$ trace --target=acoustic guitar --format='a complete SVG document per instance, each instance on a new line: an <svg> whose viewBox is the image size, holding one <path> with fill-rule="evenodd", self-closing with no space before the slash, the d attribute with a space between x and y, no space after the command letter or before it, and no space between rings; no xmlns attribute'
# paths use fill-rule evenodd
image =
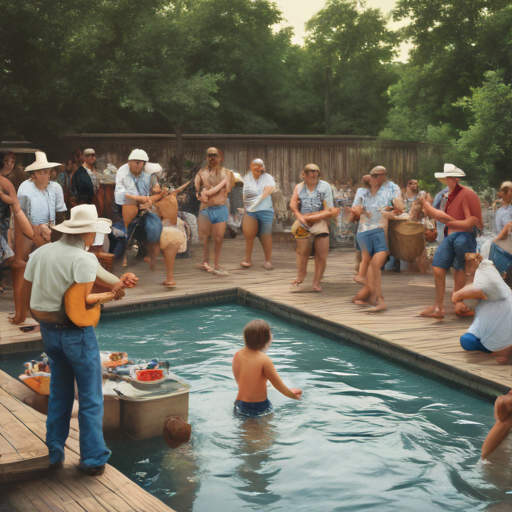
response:
<svg viewBox="0 0 512 512"><path fill-rule="evenodd" d="M91 306L86 303L85 298L87 283L74 283L67 291L64 297L64 301L65 311L69 319L77 326L81 328L91 326L95 327L99 322L101 311L101 302ZM122 289L135 287L135 282L128 277L123 283Z"/></svg>

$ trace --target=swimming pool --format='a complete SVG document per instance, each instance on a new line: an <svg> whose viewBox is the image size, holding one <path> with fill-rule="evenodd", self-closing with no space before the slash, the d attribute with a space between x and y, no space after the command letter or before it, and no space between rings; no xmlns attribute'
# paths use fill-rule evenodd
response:
<svg viewBox="0 0 512 512"><path fill-rule="evenodd" d="M132 442L109 442L112 452L111 464L177 511L241 511L248 510L283 511L372 510L385 511L484 510L493 502L512 504L512 476L510 450L488 467L478 462L482 441L493 423L493 405L471 394L457 390L366 351L301 329L269 314L238 305L219 306L161 311L150 314L104 315L97 330L101 349L126 350L133 359L158 357L170 360L174 371L192 384L189 419L193 432L191 443L171 451L161 438ZM269 395L276 413L257 420L241 420L233 416L232 410L237 388L231 372L232 355L242 346L242 329L253 318L263 318L272 326L274 341L269 353L286 384L303 389L303 400L291 401L270 387Z"/></svg>

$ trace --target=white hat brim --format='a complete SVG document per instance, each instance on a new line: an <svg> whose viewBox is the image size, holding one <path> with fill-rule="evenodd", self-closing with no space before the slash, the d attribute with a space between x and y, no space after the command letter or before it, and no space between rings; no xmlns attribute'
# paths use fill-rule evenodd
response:
<svg viewBox="0 0 512 512"><path fill-rule="evenodd" d="M86 224L78 225L70 225L70 221L65 221L58 225L52 227L53 229L62 233L68 234L97 233L107 234L111 233L111 228L112 220L104 218L100 218L96 221L90 222Z"/></svg>
<svg viewBox="0 0 512 512"><path fill-rule="evenodd" d="M457 173L451 172L444 173L444 172L439 173L435 173L435 178L439 180L443 180L443 179L451 177L454 178L463 178L467 175L462 171Z"/></svg>
<svg viewBox="0 0 512 512"><path fill-rule="evenodd" d="M52 162L48 162L43 164L38 164L36 165L35 163L30 165L25 168L25 172L29 172L46 169L57 167L63 164Z"/></svg>

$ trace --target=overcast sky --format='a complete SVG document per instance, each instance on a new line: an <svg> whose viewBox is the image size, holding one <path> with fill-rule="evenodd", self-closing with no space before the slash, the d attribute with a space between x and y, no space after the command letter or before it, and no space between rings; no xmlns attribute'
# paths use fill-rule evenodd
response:
<svg viewBox="0 0 512 512"><path fill-rule="evenodd" d="M295 35L293 42L297 44L302 44L305 33L304 26L305 22L307 21L325 5L325 0L274 0L276 4L280 7L284 17L287 21L282 24L286 26L290 25L294 27ZM386 16L394 7L396 0L367 0L367 6L373 8L380 8ZM406 60L407 56L407 47L403 47L401 50L400 60ZM390 28L396 28L400 25L390 22Z"/></svg>

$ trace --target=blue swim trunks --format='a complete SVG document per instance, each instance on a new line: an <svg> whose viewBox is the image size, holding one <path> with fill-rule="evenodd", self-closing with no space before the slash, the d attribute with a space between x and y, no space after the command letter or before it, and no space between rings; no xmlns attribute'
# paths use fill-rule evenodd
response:
<svg viewBox="0 0 512 512"><path fill-rule="evenodd" d="M476 239L472 233L464 232L456 232L445 237L439 246L433 258L432 266L445 269L447 270L453 266L454 269L459 271L465 269L465 253L475 253L477 248Z"/></svg>
<svg viewBox="0 0 512 512"><path fill-rule="evenodd" d="M199 215L203 215L207 216L211 224L216 224L228 221L229 215L229 210L227 205L221 205L217 206L211 206L199 211Z"/></svg>
<svg viewBox="0 0 512 512"><path fill-rule="evenodd" d="M254 418L269 414L274 411L271 403L267 398L265 401L259 402L247 402L239 400L236 400L234 404L234 414L239 417L250 417Z"/></svg>
<svg viewBox="0 0 512 512"><path fill-rule="evenodd" d="M362 250L366 250L372 258L377 252L387 252L388 250L384 229L380 228L376 228L358 233L356 237L356 241L359 245Z"/></svg>
<svg viewBox="0 0 512 512"><path fill-rule="evenodd" d="M262 235L268 234L272 233L272 227L274 215L274 209L268 210L261 210L253 212L246 212L247 215L257 220L258 224L258 231L257 236Z"/></svg>

